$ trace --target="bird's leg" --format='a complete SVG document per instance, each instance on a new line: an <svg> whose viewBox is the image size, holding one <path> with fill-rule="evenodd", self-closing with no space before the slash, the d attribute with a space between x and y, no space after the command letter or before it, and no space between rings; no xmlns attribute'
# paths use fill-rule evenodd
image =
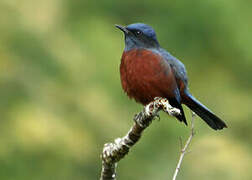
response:
<svg viewBox="0 0 252 180"><path fill-rule="evenodd" d="M154 101L157 105L160 108L167 113L172 116L175 116L180 114L180 110L171 106L169 103L169 101L165 98L157 97L153 99L156 101Z"/></svg>

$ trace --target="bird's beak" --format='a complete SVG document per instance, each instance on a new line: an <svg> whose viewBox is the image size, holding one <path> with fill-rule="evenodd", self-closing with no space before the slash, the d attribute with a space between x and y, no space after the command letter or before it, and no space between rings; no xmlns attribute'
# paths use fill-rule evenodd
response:
<svg viewBox="0 0 252 180"><path fill-rule="evenodd" d="M130 33L129 32L129 31L126 27L119 25L116 24L115 27L119 29L125 33L126 34Z"/></svg>

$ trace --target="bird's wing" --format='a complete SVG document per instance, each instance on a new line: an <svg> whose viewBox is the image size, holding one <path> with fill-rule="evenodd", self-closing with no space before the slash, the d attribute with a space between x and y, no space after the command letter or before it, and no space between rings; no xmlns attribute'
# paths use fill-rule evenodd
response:
<svg viewBox="0 0 252 180"><path fill-rule="evenodd" d="M174 107L178 108L180 110L180 114L175 117L180 121L183 122L187 125L187 123L183 109L181 103L181 98L180 93L178 88L177 87L174 91L175 95L175 98L169 98L169 103Z"/></svg>
<svg viewBox="0 0 252 180"><path fill-rule="evenodd" d="M179 88L180 88L181 82L186 89L188 82L188 80L187 73L185 67L183 63L166 51L167 50L161 49L161 53L163 57L170 65L172 70L175 75L176 80Z"/></svg>
<svg viewBox="0 0 252 180"><path fill-rule="evenodd" d="M181 114L175 117L178 119L178 120L184 122L187 126L187 123L183 109L181 103L180 84L178 83L179 77L177 76L183 76L183 74L177 74L178 70L174 69L177 68L179 68L179 66L175 66L177 65L172 62L174 61L169 61L163 56L162 55L162 59L165 60L163 65L164 69L168 72L164 73L167 75L166 80L167 78L167 83L168 85L166 91L171 91L168 97L169 102L172 106L177 108L180 109ZM164 89L166 88L161 88ZM184 73L184 70L183 71Z"/></svg>

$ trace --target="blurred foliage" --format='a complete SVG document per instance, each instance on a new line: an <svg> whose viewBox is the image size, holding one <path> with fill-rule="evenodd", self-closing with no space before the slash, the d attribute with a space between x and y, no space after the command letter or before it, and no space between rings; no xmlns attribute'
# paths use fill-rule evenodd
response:
<svg viewBox="0 0 252 180"><path fill-rule="evenodd" d="M101 168L100 154L103 144L125 134L132 123L132 118L135 113L141 110L141 106L128 99L121 89L119 73L120 57L124 47L123 34L114 28L114 24L127 24L135 22L143 22L151 25L155 28L161 45L184 62L189 75L191 92L227 122L229 128L220 132L215 132L208 128L206 124L199 120L196 124L197 134L193 140L191 153L186 156L178 179L233 180L241 179L246 180L252 179L252 147L250 130L252 132L252 100L251 96L252 42L251 30L252 2L247 0L165 1L158 0L154 1L120 1L46 0L42 1L22 0L0 0L0 113L1 118L0 135L0 179L7 180L17 179L21 180L68 179L83 180L98 179ZM175 119L162 114L160 122L155 121L145 133L143 138L126 158L120 162L118 169L118 179L171 179L179 154L179 136L185 139L190 129L179 123ZM186 113L190 120L190 113L187 108Z"/></svg>

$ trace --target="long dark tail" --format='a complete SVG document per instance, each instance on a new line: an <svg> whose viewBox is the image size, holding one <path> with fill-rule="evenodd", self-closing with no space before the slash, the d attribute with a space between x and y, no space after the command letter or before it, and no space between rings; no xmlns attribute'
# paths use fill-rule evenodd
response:
<svg viewBox="0 0 252 180"><path fill-rule="evenodd" d="M212 128L215 130L220 130L227 127L227 125L218 117L214 114L206 107L202 104L194 97L187 91L186 90L183 99L183 103L186 105L199 116Z"/></svg>

